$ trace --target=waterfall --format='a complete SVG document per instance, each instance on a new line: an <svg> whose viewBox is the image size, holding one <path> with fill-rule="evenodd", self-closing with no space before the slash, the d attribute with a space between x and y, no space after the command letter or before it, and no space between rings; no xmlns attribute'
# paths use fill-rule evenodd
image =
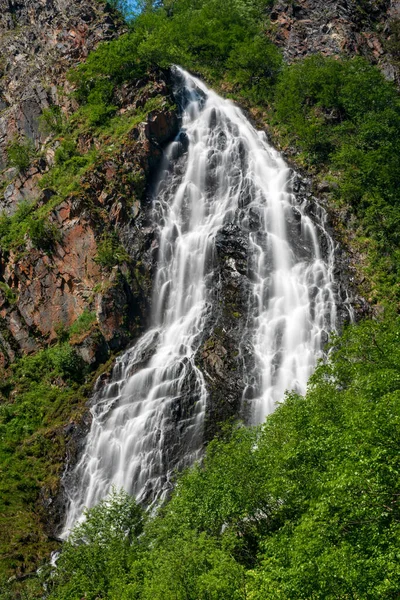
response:
<svg viewBox="0 0 400 600"><path fill-rule="evenodd" d="M249 229L249 266L252 282L249 306L248 334L253 353L250 369L245 369L245 386L244 397L250 400L252 421L256 423L262 422L284 396L286 390L294 390L302 394L306 391L306 385L331 331L335 329L337 317L333 272L334 268L334 244L325 227L326 213L320 206L314 205L314 220L307 214L308 206L307 199L298 205L296 195L291 190L291 178L295 176L279 154L266 143L264 135L260 133L260 138L250 137L247 143L253 142L247 175L252 189L251 199L242 220L242 226ZM326 259L321 257L320 239L326 249Z"/></svg>
<svg viewBox="0 0 400 600"><path fill-rule="evenodd" d="M237 351L243 355L244 401L251 407L252 419L258 423L289 388L304 391L308 377L321 353L327 333L336 324L332 268L334 246L324 230L322 213L312 223L306 205L297 205L295 195L289 191L292 172L262 134L257 133L239 109L182 70L177 68L177 96L183 106L181 134L167 148L154 196L154 219L158 228L159 249L152 304L151 326L138 342L117 360L109 382L95 393L92 405L92 423L82 456L67 481L68 508L64 536L82 515L84 508L93 506L107 494L111 486L123 487L142 501L161 500L171 487L174 473L195 461L202 452L204 416L207 402L206 381L196 361L196 355L213 323L214 308L213 285L216 235L227 223L238 223L249 239L249 309L243 339L248 341ZM322 234L329 249L322 258L319 240Z"/></svg>

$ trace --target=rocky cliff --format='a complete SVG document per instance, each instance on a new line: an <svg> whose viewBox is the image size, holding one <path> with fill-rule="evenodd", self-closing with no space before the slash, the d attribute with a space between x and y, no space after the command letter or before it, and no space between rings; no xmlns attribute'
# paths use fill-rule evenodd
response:
<svg viewBox="0 0 400 600"><path fill-rule="evenodd" d="M328 0L324 2L317 0L300 0L293 2L278 0L271 11L271 34L276 43L283 48L286 60L291 61L313 54L320 53L325 56L362 54L378 64L388 78L399 82L399 71L397 63L390 51L388 40L395 35L395 23L400 15L400 3L396 0L362 0Z"/></svg>
<svg viewBox="0 0 400 600"><path fill-rule="evenodd" d="M54 163L54 154L59 144L40 129L40 114L50 106L60 106L63 115L68 115L76 106L68 93L71 87L66 80L66 71L87 55L99 42L115 36L122 26L117 15L98 2L65 3L61 2L3 3L0 27L3 59L0 86L3 110L0 114L0 163L3 167L3 197L0 201L0 210L11 217L23 201L47 212L50 225L57 233L57 242L52 249L36 247L28 235L11 249L1 252L0 277L3 287L0 293L0 360L4 367L18 355L33 352L55 340L57 328L68 328L86 310L96 312L97 325L86 340L79 340L77 349L87 363L96 364L111 351L119 349L135 336L146 318L151 256L146 263L146 253L151 254L151 227L146 220L146 207L142 205L148 175L160 156L162 146L177 131L177 116L169 108L173 103L168 78L159 74L137 86L134 82L120 90L116 99L119 114L129 116L151 98L159 98L158 107L128 130L123 143L115 143L112 151L103 152L102 143L86 133L79 138L78 145L85 152L96 146L100 149L95 161L80 180L80 192L59 202L52 187L40 188L41 178ZM28 169L7 168L7 149L12 143L29 144L32 157ZM102 267L97 260L100 245L112 239L112 250L116 255L114 263Z"/></svg>
<svg viewBox="0 0 400 600"><path fill-rule="evenodd" d="M44 138L39 131L39 123L38 118L43 110L51 104L62 104L64 109L68 111L68 102L65 97L68 87L65 79L66 71L77 62L83 60L99 42L113 38L121 28L121 22L116 14L109 11L105 4L96 1L68 2L61 0L18 1L10 0L0 0L0 169L7 167L6 146L14 137L22 135L31 140L38 147ZM29 196L29 190L22 189L20 193L25 197ZM6 177L11 177L13 173L6 173Z"/></svg>

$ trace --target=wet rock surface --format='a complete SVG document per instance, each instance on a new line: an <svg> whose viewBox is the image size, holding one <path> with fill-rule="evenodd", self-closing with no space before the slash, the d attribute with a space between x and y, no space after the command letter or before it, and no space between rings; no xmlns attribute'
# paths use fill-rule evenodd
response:
<svg viewBox="0 0 400 600"><path fill-rule="evenodd" d="M243 374L243 364L245 359L241 352L243 334L247 317L249 292L248 255L248 239L238 224L231 223L225 226L218 234L216 242L213 303L216 310L215 320L211 335L205 340L199 352L198 361L205 378L209 396L206 412L205 425L205 438L207 442L215 436L224 422L231 418L237 418L242 413L242 396L244 387Z"/></svg>

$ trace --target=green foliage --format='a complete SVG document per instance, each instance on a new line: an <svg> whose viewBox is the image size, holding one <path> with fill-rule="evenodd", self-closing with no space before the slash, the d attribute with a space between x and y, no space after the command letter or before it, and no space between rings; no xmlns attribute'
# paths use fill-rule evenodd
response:
<svg viewBox="0 0 400 600"><path fill-rule="evenodd" d="M60 232L56 225L50 222L45 218L40 218L38 217L29 219L29 227L28 231L34 247L48 251L52 249L56 243L60 241L61 237Z"/></svg>
<svg viewBox="0 0 400 600"><path fill-rule="evenodd" d="M0 381L0 468L2 475L0 482L0 576L12 570L17 574L34 570L39 560L58 545L49 540L42 530L37 501L41 489L55 489L61 472L65 451L62 428L84 404L86 400L84 384L87 369L82 360L68 343L63 342L32 355L16 360L6 373L2 373Z"/></svg>
<svg viewBox="0 0 400 600"><path fill-rule="evenodd" d="M96 321L96 313L85 309L75 322L69 329L69 334L72 336L76 336L88 332Z"/></svg>
<svg viewBox="0 0 400 600"><path fill-rule="evenodd" d="M131 518L128 511L113 509L114 502L131 505L127 496L116 494L89 513L86 524L77 526L60 558L60 569L50 581L54 598L102 597L110 599L171 600L192 598L237 600L371 598L390 599L396 597L400 584L399 554L400 506L398 483L400 472L400 317L388 315L379 321L369 321L350 327L341 338L336 339L330 361L318 368L304 397L291 393L261 428L234 427L210 444L203 464L194 466L181 477L170 501L155 515L149 517L143 532L137 537L138 512ZM128 521L121 526L113 520L119 515L123 521L126 513Z"/></svg>
<svg viewBox="0 0 400 600"><path fill-rule="evenodd" d="M385 280L380 285L386 292L391 285L391 294L396 294L397 282L400 276L397 258L400 236L398 177L400 166L400 98L394 84L385 80L381 72L361 58L337 60L315 56L285 68L277 86L275 100L275 114L278 126L285 131L287 141L302 151L308 166L328 169L340 185L336 194L338 201L352 209L364 234L372 240L368 247L370 263L378 274L375 279L386 273Z"/></svg>
<svg viewBox="0 0 400 600"><path fill-rule="evenodd" d="M241 95L256 103L265 103L272 98L274 87L277 81L278 76L282 68L282 58L281 54L265 35L257 35L251 40L247 40L235 46L228 59L227 64L227 79L236 85Z"/></svg>
<svg viewBox="0 0 400 600"><path fill-rule="evenodd" d="M79 101L94 107L94 110L100 113L111 103L115 86L124 82L144 75L145 69L139 62L135 52L136 40L134 34L126 34L113 41L100 44L98 48L88 56L87 60L69 73L69 80L77 86L76 96Z"/></svg>
<svg viewBox="0 0 400 600"><path fill-rule="evenodd" d="M143 512L125 492L114 489L109 496L98 505L86 513L86 520L75 528L65 544L50 583L57 590L50 597L60 600L68 598L79 598L83 597L94 600L98 598L121 598L118 594L122 587L129 584L131 566L139 552L140 546L138 538L143 529Z"/></svg>
<svg viewBox="0 0 400 600"><path fill-rule="evenodd" d="M69 160L79 155L75 141L67 138L63 140L56 150L55 153L55 162L57 166L61 166L66 164Z"/></svg>
<svg viewBox="0 0 400 600"><path fill-rule="evenodd" d="M20 385L26 378L29 383L35 382L40 383L43 381L43 376L51 380L55 380L59 377L68 382L76 382L81 383L85 373L85 369L82 359L77 355L75 350L67 343L63 343L51 347L31 356L24 356L12 365L13 381L16 385Z"/></svg>
<svg viewBox="0 0 400 600"><path fill-rule="evenodd" d="M10 217L4 214L0 215L0 246L2 250L8 251L13 247L23 243L24 237L28 231L29 225L29 219L33 209L33 205L25 201L20 202L14 215Z"/></svg>
<svg viewBox="0 0 400 600"><path fill-rule="evenodd" d="M8 159L10 166L17 168L21 172L26 171L30 166L33 154L33 149L31 141L26 140L22 142L15 140L7 146L7 153Z"/></svg>
<svg viewBox="0 0 400 600"><path fill-rule="evenodd" d="M3 293L8 302L12 305L16 303L17 300L17 296L11 288L4 282L0 282L0 289Z"/></svg>
<svg viewBox="0 0 400 600"><path fill-rule="evenodd" d="M25 244L25 236L29 236L34 247L48 252L52 250L55 244L60 241L60 233L56 225L50 222L47 216L42 218L35 209L34 205L23 200L19 205L14 215L10 218L4 214L0 217L0 246L4 252Z"/></svg>
<svg viewBox="0 0 400 600"><path fill-rule="evenodd" d="M129 259L129 256L119 242L115 235L109 233L104 234L97 247L97 253L94 260L100 265L105 268L111 268Z"/></svg>
<svg viewBox="0 0 400 600"><path fill-rule="evenodd" d="M56 105L54 105L44 110L39 118L39 129L43 134L48 135L52 133L59 134L63 132L66 125L65 119L60 107Z"/></svg>
<svg viewBox="0 0 400 600"><path fill-rule="evenodd" d="M81 190L81 178L95 163L97 156L97 150L91 150L83 155L78 153L75 142L66 139L57 149L55 158L56 162L55 166L46 173L40 180L40 185L43 189L48 188L54 190L56 193L55 199L57 204L69 196Z"/></svg>
<svg viewBox="0 0 400 600"><path fill-rule="evenodd" d="M199 71L211 77L221 77L226 73L239 92L253 100L262 98L264 91L268 93L276 78L282 64L281 55L263 32L263 24L265 20L265 4L254 0L206 0L200 3L194 1L176 0L157 5L147 4L141 14L136 17L130 32L113 41L101 44L95 52L91 53L86 61L70 72L69 78L76 87L76 96L83 105L81 111L89 121L89 125L101 125L116 111L113 102L115 88L123 82L142 77L152 68L167 68L174 63Z"/></svg>

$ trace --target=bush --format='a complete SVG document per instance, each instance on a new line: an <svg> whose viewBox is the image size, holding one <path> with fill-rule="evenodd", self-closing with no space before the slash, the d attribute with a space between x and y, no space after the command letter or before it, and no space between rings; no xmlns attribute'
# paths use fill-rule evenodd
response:
<svg viewBox="0 0 400 600"><path fill-rule="evenodd" d="M43 134L48 135L51 133L61 134L65 127L65 119L60 107L56 105L48 107L50 108L44 109L39 119L39 129Z"/></svg>
<svg viewBox="0 0 400 600"><path fill-rule="evenodd" d="M60 231L55 224L49 222L47 218L29 218L29 234L33 244L36 248L48 251L52 250L56 243L60 241L61 237Z"/></svg>
<svg viewBox="0 0 400 600"><path fill-rule="evenodd" d="M129 583L131 566L139 552L138 537L143 529L143 513L134 500L123 491L113 489L109 496L94 508L86 512L85 521L75 527L66 543L57 563L57 567L49 581L51 587L56 589L49 597L59 600L73 598L122 598L112 592Z"/></svg>
<svg viewBox="0 0 400 600"><path fill-rule="evenodd" d="M70 139L66 139L62 141L62 142L56 150L55 153L55 162L58 167L62 165L72 158L78 155L78 151L77 149L76 142Z"/></svg>
<svg viewBox="0 0 400 600"><path fill-rule="evenodd" d="M67 381L73 381L78 383L82 383L87 373L87 369L83 360L68 343L63 343L65 344L58 345L49 350L49 358L57 374Z"/></svg>
<svg viewBox="0 0 400 600"><path fill-rule="evenodd" d="M14 215L10 217L4 214L0 216L0 246L3 251L9 251L13 246L17 246L23 243L25 234L28 232L30 216L34 209L34 205L26 201L20 202Z"/></svg>
<svg viewBox="0 0 400 600"><path fill-rule="evenodd" d="M20 142L17 140L7 145L7 154L10 166L17 168L21 172L26 171L30 166L33 153L32 143L29 141Z"/></svg>
<svg viewBox="0 0 400 600"><path fill-rule="evenodd" d="M105 234L98 244L96 256L94 260L103 267L107 268L111 268L129 259L129 256L113 234Z"/></svg>
<svg viewBox="0 0 400 600"><path fill-rule="evenodd" d="M75 322L70 328L69 331L70 335L79 335L86 332L90 330L93 324L96 323L96 313L90 311L85 309Z"/></svg>
<svg viewBox="0 0 400 600"><path fill-rule="evenodd" d="M14 305L15 304L17 300L17 296L11 288L4 282L0 282L0 288L9 304Z"/></svg>
<svg viewBox="0 0 400 600"><path fill-rule="evenodd" d="M265 103L273 97L274 89L278 76L282 68L282 56L280 52L272 42L265 36L261 35L257 35L253 40L238 44L230 54L227 63L227 76L230 81L237 85L241 93L255 103Z"/></svg>

